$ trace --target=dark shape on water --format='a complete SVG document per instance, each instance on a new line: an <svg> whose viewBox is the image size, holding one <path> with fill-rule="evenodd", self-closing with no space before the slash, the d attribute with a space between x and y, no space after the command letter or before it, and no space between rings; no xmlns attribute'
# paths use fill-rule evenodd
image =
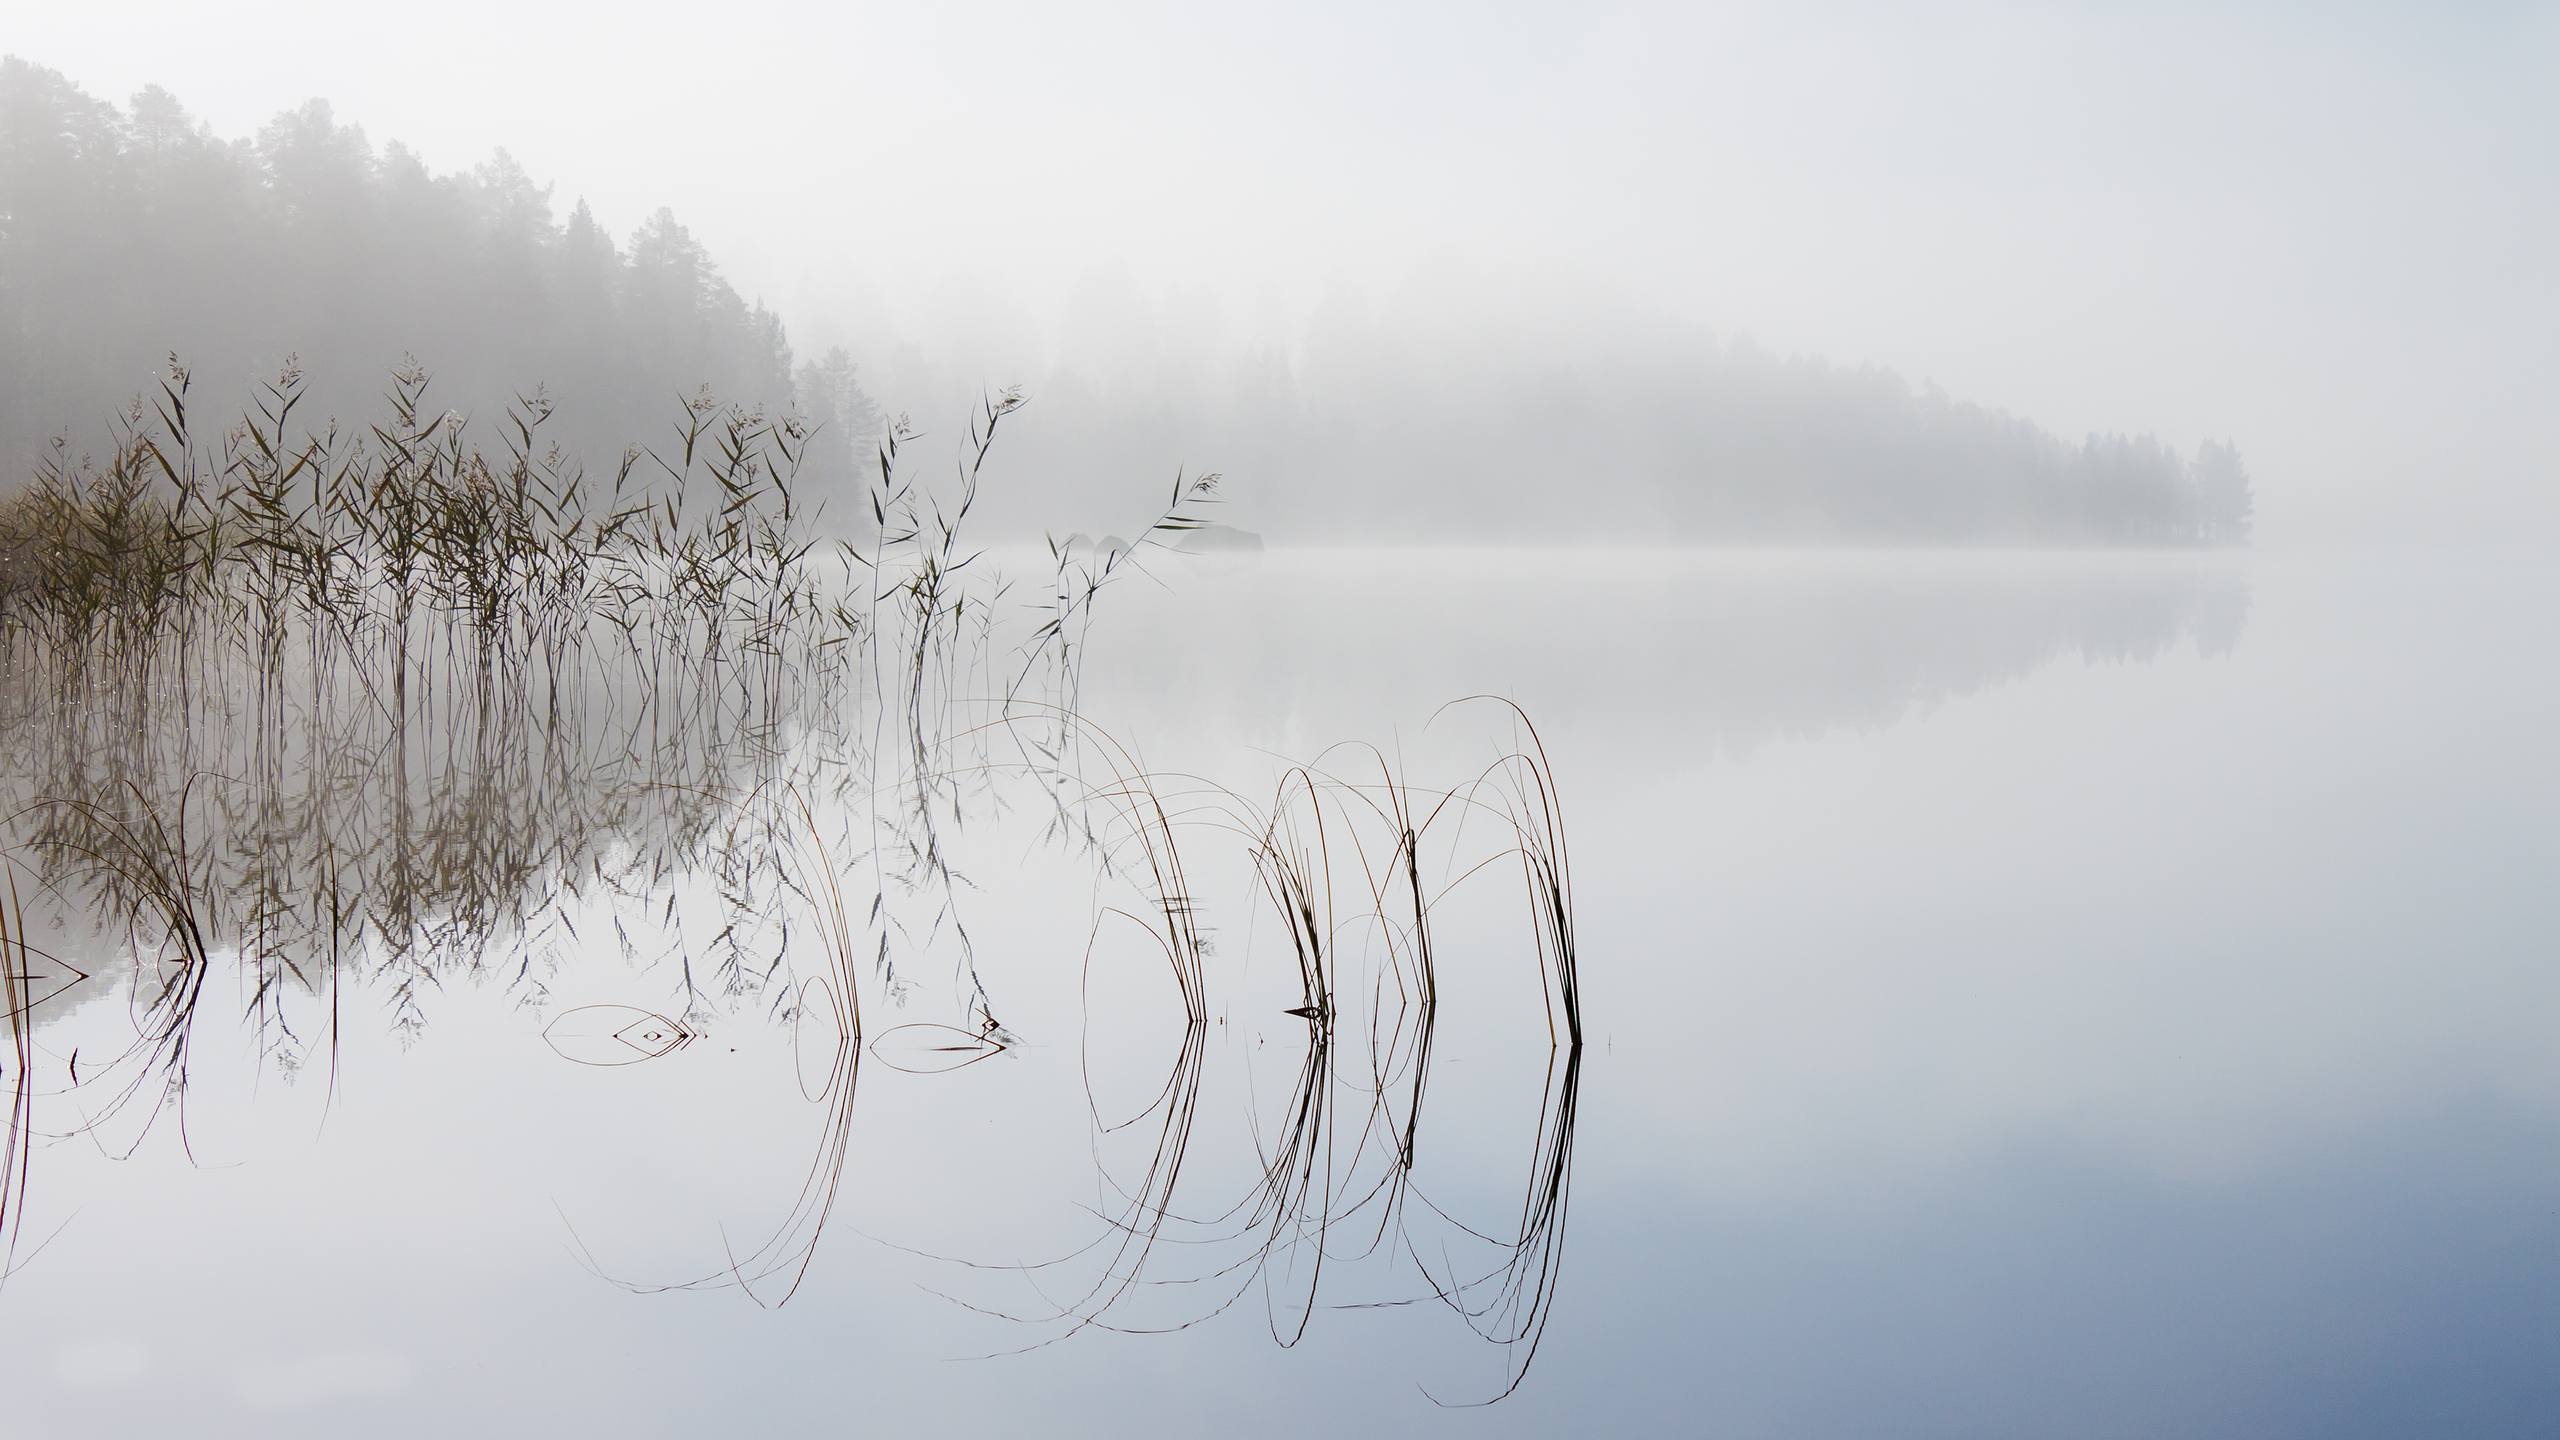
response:
<svg viewBox="0 0 2560 1440"><path fill-rule="evenodd" d="M601 1067L627 1065L663 1057L691 1043L697 1036L682 1024L650 1011L619 1004L596 1004L569 1010L556 1017L543 1032L545 1039L557 1053L576 1063Z"/></svg>
<svg viewBox="0 0 2560 1440"><path fill-rule="evenodd" d="M887 1030L871 1046L872 1056L891 1068L913 1074L947 1073L980 1062L1009 1048L991 1031L974 1032L936 1023L912 1023Z"/></svg>
<svg viewBox="0 0 2560 1440"><path fill-rule="evenodd" d="M12 1019L23 1018L35 1008L62 995L89 978L88 973L59 959L33 956L22 968L5 976L7 1001L5 1012Z"/></svg>

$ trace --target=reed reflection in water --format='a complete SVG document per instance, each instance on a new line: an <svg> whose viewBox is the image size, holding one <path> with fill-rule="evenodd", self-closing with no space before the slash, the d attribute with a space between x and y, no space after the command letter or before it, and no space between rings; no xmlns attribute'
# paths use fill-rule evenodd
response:
<svg viewBox="0 0 2560 1440"><path fill-rule="evenodd" d="M744 704L646 649L598 650L567 666L452 619L403 614L398 683L379 686L315 618L272 645L167 654L152 666L108 667L20 632L7 691L12 876L24 883L9 912L13 1112L5 1222L15 1243L45 1144L80 1137L127 1157L157 1140L208 1164L188 1119L201 1046L246 1039L263 1074L337 1093L352 1027L419 1044L456 990L502 996L566 1063L592 1068L683 1066L744 1026L786 1034L810 1121L807 1161L779 1219L748 1232L718 1226L716 1262L685 1273L640 1274L563 1204L563 1231L588 1269L633 1291L736 1289L763 1306L788 1304L815 1268L857 1162L873 1072L946 1076L1030 1042L1080 1048L1099 1205L1087 1241L1025 1263L952 1255L946 1294L1027 1336L990 1350L1049 1346L1084 1332L1188 1329L1257 1296L1274 1338L1294 1345L1327 1306L1428 1306L1507 1352L1501 1384L1453 1400L1498 1400L1524 1382L1559 1281L1581 1063L1581 1012L1570 869L1551 760L1517 706L1474 699L1433 723L1477 732L1477 768L1417 784L1375 747L1345 747L1289 769L1260 802L1192 775L1159 774L1072 705L1101 562L1016 639L951 587L948 531L890 612L901 629L842 654L768 655ZM1171 1065L1140 1104L1119 1106L1095 1075L1146 1042L1100 993L1023 1016L980 973L973 917L1006 906L1009 875L963 860L1013 846L1018 864L1082 878L1089 895L1085 974L1144 954L1176 1002ZM1435 1183L1426 1105L1452 965L1532 996L1543 1026L1518 1051L1540 1080L1515 1204L1487 1206ZM1208 1080L1265 945L1295 976L1271 1014L1292 1026L1295 1065L1273 1105ZM1451 908L1506 916L1507 943L1441 938ZM1272 935L1222 950L1217 934Z"/></svg>

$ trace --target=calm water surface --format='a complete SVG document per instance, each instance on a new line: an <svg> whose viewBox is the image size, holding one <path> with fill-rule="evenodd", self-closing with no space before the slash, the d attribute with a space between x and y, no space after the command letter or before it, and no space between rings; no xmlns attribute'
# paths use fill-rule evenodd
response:
<svg viewBox="0 0 2560 1440"><path fill-rule="evenodd" d="M616 895L605 882L660 823L536 769L439 813L517 818L439 821L433 842L529 865L418 899L415 920L548 897L488 975L414 977L349 956L337 1000L260 1023L255 977L216 969L192 1041L184 1114L54 1083L132 1019L93 917L57 897L28 907L94 978L31 1011L41 1091L17 1264L0 1295L7 1435L1654 1433L1793 1436L2547 1434L2560 1422L2560 966L2560 764L2548 573L2435 558L1576 554L1273 556L1114 592L1087 651L1081 707L1169 796L1208 953L1197 1040L1163 954L1114 917L1115 878L1007 780L954 793L945 895L874 883L893 864L838 845L860 911L883 889L915 949L893 986L862 966L863 1029L1000 1021L1008 1049L956 1070L920 1030L869 1055L845 1104L831 1098L825 992L726 985L722 970L813 974L814 932L724 935L722 839ZM1533 718L1565 805L1584 1046L1557 1045L1519 866L1460 876L1500 825L1435 831L1437 1009L1423 1098L1380 924L1336 923L1342 1038L1316 1072L1290 943L1215 795L1271 796L1298 760L1359 786L1383 758L1420 794L1461 788L1524 737L1488 692ZM689 1039L610 1066L558 1021L592 1005L667 1018ZM1176 1189L1163 1183L1168 1086L1186 1105ZM1345 852L1337 876L1395 872Z"/></svg>

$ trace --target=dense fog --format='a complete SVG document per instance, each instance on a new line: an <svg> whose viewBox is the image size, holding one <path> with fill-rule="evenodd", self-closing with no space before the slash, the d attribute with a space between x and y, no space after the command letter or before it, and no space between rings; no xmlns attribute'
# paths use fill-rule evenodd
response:
<svg viewBox="0 0 2560 1440"><path fill-rule="evenodd" d="M2284 7L2038 11L1967 3L1915 11L1738 4L1593 7L1309 6L1261 14L1130 3L1062 10L1004 0L965 9L740 3L708 34L698 11L635 3L614 16L457 0L434 23L283 2L255 37L202 6L19 6L0 47L119 107L162 85L229 144L320 97L366 135L387 184L399 141L428 176L486 175L494 195L544 190L565 234L581 201L629 266L668 208L739 298L710 305L715 328L762 305L782 322L794 369L842 346L864 392L956 446L963 403L1018 383L1034 403L994 460L1009 524L1107 530L1153 503L1176 466L1227 472L1239 522L1272 534L1544 533L1803 534L2157 537L2160 491L2112 510L2057 498L2048 476L2125 472L2127 453L2089 436L2153 437L2191 468L2207 441L2236 445L2254 492L2257 542L2521 541L2554 518L2560 205L2552 88L2560 31L2547 7L2366 7L2319 21ZM416 351L456 405L541 377L561 393L560 435L664 426L658 354L617 357L636 393L588 398L549 356L559 324L490 326L448 292L360 369ZM136 356L66 416L11 424L88 430L190 336L120 337ZM1774 394L1813 420L1738 434L1718 408ZM1575 504L1511 513L1557 464L1571 465ZM342 378L320 339L299 347L313 382L375 394L373 375ZM2021 418L2060 446L1966 415L1964 404ZM211 216L182 223L207 258L224 242ZM107 310L115 296L76 290L48 304ZM1876 448L1906 463L1892 481L1866 474ZM679 364L731 386L729 358ZM1432 503L1486 485L1500 506ZM1284 381L1295 412L1259 406ZM289 342L227 335L255 353Z"/></svg>
<svg viewBox="0 0 2560 1440"><path fill-rule="evenodd" d="M2377 1436L2560 1434L2560 1050L2559 672L2543 663L2560 590L2560 5L1876 5L1864 0L1016 0L440 1L0 0L0 1436L688 1434Z"/></svg>
<svg viewBox="0 0 2560 1440"><path fill-rule="evenodd" d="M1385 311L1344 298L1317 308L1294 342L1234 339L1163 315L1122 273L1079 290L1060 354L1034 373L966 376L953 356L904 345L865 371L844 345L807 355L772 309L743 298L684 220L664 207L619 239L578 199L564 206L504 151L465 172L437 173L396 138L378 143L319 99L282 112L249 137L222 138L156 85L119 107L86 94L59 73L11 58L0 73L0 448L22 476L63 436L69 457L106 442L120 407L155 395L175 354L193 375L198 412L247 411L289 361L305 385L298 423L364 433L393 374L415 362L434 376L427 403L493 423L509 408L549 408L543 436L601 474L632 446L663 447L697 393L812 421L802 479L850 522L893 411L928 436L994 388L1026 387L1037 403L998 459L985 522L999 533L1112 527L1180 474L1222 473L1238 527L1292 540L1389 544L1542 541L2192 544L2248 539L2252 486L2236 447L2211 438L2188 450L2149 434L2063 438L2022 417L1871 367L1845 367L1654 319L1565 328L1536 314L1404 301Z"/></svg>

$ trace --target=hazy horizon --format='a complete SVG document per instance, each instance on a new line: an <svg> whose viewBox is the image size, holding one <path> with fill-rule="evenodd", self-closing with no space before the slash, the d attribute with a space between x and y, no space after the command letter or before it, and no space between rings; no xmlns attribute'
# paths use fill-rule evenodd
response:
<svg viewBox="0 0 2560 1440"><path fill-rule="evenodd" d="M2560 967L2560 672L2533 661L2560 606L2560 6L1457 5L453 6L430 10L47 3L0 25L0 1355L11 1436L886 1433L1089 1435L2510 1437L2560 1431Z"/></svg>
<svg viewBox="0 0 2560 1440"><path fill-rule="evenodd" d="M564 213L583 198L613 235L670 205L744 294L777 309L800 356L844 343L876 374L903 361L933 392L1041 381L1060 367L1172 365L1306 340L1330 316L1404 338L1402 357L1458 386L1488 333L1536 347L1707 334L1897 374L2058 432L2156 432L2174 448L2234 439L2256 478L2262 544L2513 540L2552 522L2560 426L2539 398L2560 386L2558 104L2531 80L2560 62L2560 20L2547 10L2127 16L1863 13L1855 28L1773 7L1621 9L1585 19L1521 9L1460 31L1457 11L1230 18L1139 8L1065 16L728 8L715 40L674 12L621 11L605 33L565 15L462 7L419 35L372 17L293 9L253 42L187 6L21 14L5 47L105 99L162 84L222 136L242 136L307 97L448 171L508 150Z"/></svg>

